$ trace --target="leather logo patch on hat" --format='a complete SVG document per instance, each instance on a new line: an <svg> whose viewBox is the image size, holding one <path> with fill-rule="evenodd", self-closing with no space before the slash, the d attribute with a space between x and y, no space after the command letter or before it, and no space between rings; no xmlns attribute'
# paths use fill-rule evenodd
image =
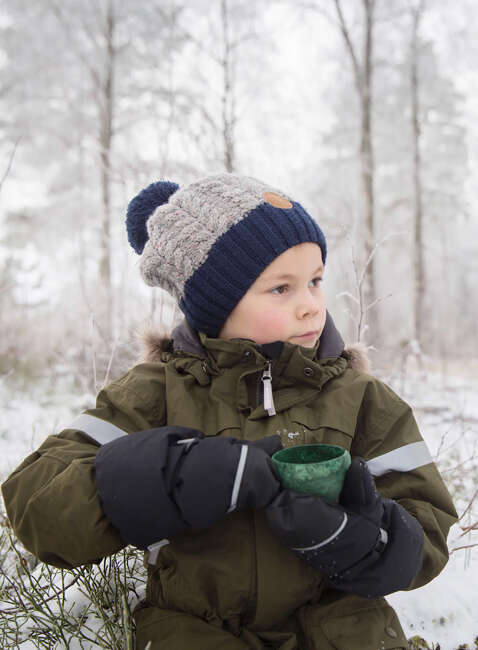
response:
<svg viewBox="0 0 478 650"><path fill-rule="evenodd" d="M273 192L264 192L263 195L264 200L273 206L278 208L289 209L293 207L291 202L285 198Z"/></svg>

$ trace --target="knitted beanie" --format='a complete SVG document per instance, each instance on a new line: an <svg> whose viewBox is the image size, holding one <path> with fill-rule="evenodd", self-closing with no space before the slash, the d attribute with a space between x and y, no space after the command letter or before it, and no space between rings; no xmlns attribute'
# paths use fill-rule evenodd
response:
<svg viewBox="0 0 478 650"><path fill-rule="evenodd" d="M203 178L181 188L175 183L159 181L150 185L133 198L128 207L126 222L129 242L141 257L140 267L143 278L148 285L162 287L174 297L192 327L214 337L218 335L227 318L257 278L272 261L291 247L304 242L315 242L321 249L324 264L326 259L326 242L322 231L301 205L279 191L251 177L223 173Z"/></svg>

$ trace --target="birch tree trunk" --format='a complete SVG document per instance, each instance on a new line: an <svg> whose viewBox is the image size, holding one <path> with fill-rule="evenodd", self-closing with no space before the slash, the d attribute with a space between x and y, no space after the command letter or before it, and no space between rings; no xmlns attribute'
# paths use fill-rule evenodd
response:
<svg viewBox="0 0 478 650"><path fill-rule="evenodd" d="M102 317L103 335L110 341L113 334L113 288L111 268L111 153L113 134L114 86L115 55L114 42L115 16L111 0L108 3L104 26L105 58L104 78L102 79L98 101L99 123L99 146L102 207L101 224L99 275L104 300L101 312Z"/></svg>
<svg viewBox="0 0 478 650"><path fill-rule="evenodd" d="M222 128L224 152L224 167L227 172L233 172L235 168L234 134L235 118L235 109L234 86L232 76L233 69L232 62L232 55L233 45L231 42L229 30L229 13L228 0L221 0L221 17L223 48L222 58L220 63L223 71L222 106Z"/></svg>
<svg viewBox="0 0 478 650"><path fill-rule="evenodd" d="M80 4L77 13L69 13L61 2L53 2L52 9L70 42L70 46L89 79L89 89L98 124L97 140L98 150L98 170L101 204L99 248L98 283L95 301L91 301L94 312L94 322L103 342L108 345L113 335L113 294L111 242L111 154L113 139L113 125L115 98L114 77L116 62L115 34L117 19L115 8L115 0L107 0L104 4L100 3L93 8L95 30L89 29L86 20L81 20L83 8ZM101 8L105 5L104 13Z"/></svg>
<svg viewBox="0 0 478 650"><path fill-rule="evenodd" d="M364 248L366 261L368 261L365 286L366 290L366 303L371 304L376 298L375 273L375 261L372 255L375 239L374 179L374 161L372 139L372 78L373 66L372 62L373 44L373 16L375 0L363 0L365 28L363 59L363 70L360 93L361 105L361 138L360 155L363 203L363 214L365 230Z"/></svg>
<svg viewBox="0 0 478 650"><path fill-rule="evenodd" d="M216 167L219 163L227 172L235 172L238 168L238 150L237 129L245 112L244 107L252 95L256 99L264 84L263 77L267 63L256 65L266 48L270 48L270 34L262 31L263 15L268 11L266 3L252 2L248 0L219 0L211 4L207 28L199 32L190 29L189 25L182 23L180 33L185 40L195 44L198 67L196 77L199 84L204 83L192 98L198 109L207 139L205 146L208 150L206 157L208 166ZM208 74L206 68L201 67L201 57L205 57L207 64L212 62L218 73Z"/></svg>
<svg viewBox="0 0 478 650"><path fill-rule="evenodd" d="M423 343L424 297L425 291L423 233L423 210L422 177L421 139L419 94L420 82L418 73L419 55L418 49L419 39L418 32L425 2L420 0L419 5L412 10L411 63L410 67L411 83L411 112L413 143L413 161L414 215L413 225L414 239L414 313L413 336L421 348Z"/></svg>
<svg viewBox="0 0 478 650"><path fill-rule="evenodd" d="M374 167L374 161L372 137L372 111L373 99L372 95L373 73L373 35L375 0L362 0L364 19L364 35L362 57L358 55L357 50L352 41L350 31L347 25L342 8L341 0L334 0L337 15L341 32L352 66L357 95L359 100L360 112L360 148L359 152L360 164L361 207L363 241L363 253L365 268L364 288L361 296L366 314L369 306L376 302L375 265L374 253L375 235ZM372 328L368 317L368 325L372 331L372 339L378 335L378 324L375 318Z"/></svg>

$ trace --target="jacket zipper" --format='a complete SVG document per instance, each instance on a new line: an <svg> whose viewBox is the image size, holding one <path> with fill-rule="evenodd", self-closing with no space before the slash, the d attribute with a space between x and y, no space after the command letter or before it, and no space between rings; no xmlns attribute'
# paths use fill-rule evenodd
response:
<svg viewBox="0 0 478 650"><path fill-rule="evenodd" d="M264 408L268 413L269 417L275 415L276 413L273 397L272 386L272 379L271 368L272 362L270 359L267 363L267 368L263 371L262 376L264 399Z"/></svg>

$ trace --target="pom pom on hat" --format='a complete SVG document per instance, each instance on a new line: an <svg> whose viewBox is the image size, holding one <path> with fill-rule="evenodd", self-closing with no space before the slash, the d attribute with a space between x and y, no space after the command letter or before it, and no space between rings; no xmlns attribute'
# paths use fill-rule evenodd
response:
<svg viewBox="0 0 478 650"><path fill-rule="evenodd" d="M179 188L178 184L167 181L160 181L151 184L140 192L138 195L131 200L128 206L126 220L126 225L129 242L137 254L141 255L148 239L148 234L146 224L148 219L158 206L162 205L168 202L170 196L176 192Z"/></svg>

